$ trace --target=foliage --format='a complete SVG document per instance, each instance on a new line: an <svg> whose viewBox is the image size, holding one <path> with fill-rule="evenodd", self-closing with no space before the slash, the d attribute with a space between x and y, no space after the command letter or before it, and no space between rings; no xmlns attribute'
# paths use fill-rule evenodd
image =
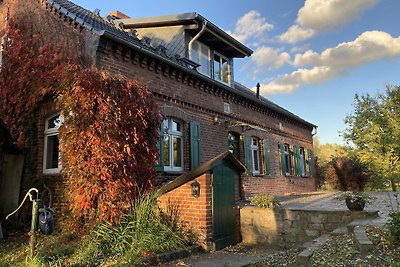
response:
<svg viewBox="0 0 400 267"><path fill-rule="evenodd" d="M75 67L73 82L63 88L58 100L64 119L64 125L60 128L61 150L64 155L62 163L63 167L62 173L67 177L68 192L74 217L80 218L85 222L92 222L96 220L104 220L113 221L126 211L131 208L130 204L139 191L152 187L151 179L154 175L154 166L157 155L156 142L158 135L159 114L155 103L147 90L138 84L120 77L114 77L104 73Z"/></svg>
<svg viewBox="0 0 400 267"><path fill-rule="evenodd" d="M396 242L400 244L400 211L396 211L398 212L392 212L389 214L390 218L389 223L389 231L394 239L395 241Z"/></svg>
<svg viewBox="0 0 400 267"><path fill-rule="evenodd" d="M379 93L375 96L367 95L355 95L354 112L346 117L345 122L348 126L343 135L346 141L353 144L360 157L361 162L369 165L369 167L373 172L372 187L381 187L390 185L393 191L396 191L396 185L400 180L400 86L387 86L385 93Z"/></svg>
<svg viewBox="0 0 400 267"><path fill-rule="evenodd" d="M316 156L316 177L317 187L330 190L339 188L339 180L337 175L332 167L331 163L332 159L340 156L343 157L347 157L351 151L349 147L344 146L335 144L325 144L321 145L317 142L314 146L314 150L317 151Z"/></svg>
<svg viewBox="0 0 400 267"><path fill-rule="evenodd" d="M345 191L347 192L343 192L338 195L334 197L334 199L339 200L344 200L348 199L352 202L358 202L371 203L372 197L368 194L364 192L360 192L356 191L357 192Z"/></svg>
<svg viewBox="0 0 400 267"><path fill-rule="evenodd" d="M351 154L347 156L343 156L333 157L329 163L328 162L327 173L332 175L335 180L337 179L338 184L337 185L339 190L349 191L363 191L369 179L369 175L367 166L361 162L357 156Z"/></svg>
<svg viewBox="0 0 400 267"><path fill-rule="evenodd" d="M59 87L65 71L68 65L68 61L62 54L60 50L55 49L49 45L40 46L38 36L26 37L16 28L11 20L7 31L7 35L4 49L2 53L2 65L0 69L0 117L8 127L14 141L22 148L27 144L27 133L26 127L32 118L34 113L45 98L54 92L55 88ZM0 36L4 36L5 33L0 32Z"/></svg>
<svg viewBox="0 0 400 267"><path fill-rule="evenodd" d="M22 240L6 246L4 242L0 242L0 266L25 266L29 264L33 266L135 266L147 266L149 260L157 254L183 248L189 244L187 236L179 229L173 228L167 220L157 211L157 200L155 194L147 194L141 196L133 205L131 212L123 216L119 222L113 225L103 222L84 236L76 232L72 233L67 230L61 232L58 228L52 236L39 236L37 254L33 259L27 259L28 251L27 243Z"/></svg>
<svg viewBox="0 0 400 267"><path fill-rule="evenodd" d="M250 203L251 205L260 207L265 208L270 208L275 207L281 205L281 204L274 196L268 195L256 195L252 197Z"/></svg>
<svg viewBox="0 0 400 267"><path fill-rule="evenodd" d="M7 40L3 56L3 65L0 70L0 117L9 127L13 138L21 147L34 143L27 140L27 132L32 132L31 121L37 114L42 103L56 101L64 119L64 124L60 129L62 164L62 174L67 182L65 195L70 205L75 226L92 226L97 221L105 220L113 222L131 207L131 203L140 190L151 188L157 151L156 144L160 119L157 106L147 89L138 83L73 64L57 50L48 45L42 46L38 36L26 37L11 23L7 30Z"/></svg>
<svg viewBox="0 0 400 267"><path fill-rule="evenodd" d="M145 258L160 252L171 251L183 248L187 243L188 239L170 225L168 221L164 221L163 218L157 210L157 199L155 194L147 194L140 197L134 204L131 213L124 215L119 223L112 227L109 223L101 223L94 231L94 235L89 241L90 247L95 248L90 253L86 253L86 258L99 258L99 254L103 252L103 257L106 255L122 255L129 264L138 263L138 258ZM88 248L85 244L84 248Z"/></svg>

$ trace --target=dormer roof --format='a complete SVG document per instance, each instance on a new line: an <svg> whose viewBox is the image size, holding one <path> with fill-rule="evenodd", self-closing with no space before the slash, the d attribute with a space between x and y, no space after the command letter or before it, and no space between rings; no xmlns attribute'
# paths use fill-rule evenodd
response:
<svg viewBox="0 0 400 267"><path fill-rule="evenodd" d="M123 29L138 28L160 27L181 25L185 27L187 32L193 36L200 32L204 25L205 30L200 37L199 40L207 45L216 49L225 55L234 58L241 58L252 55L253 51L249 48L218 27L196 12L186 13L151 17L120 19L116 21L116 25L120 25Z"/></svg>

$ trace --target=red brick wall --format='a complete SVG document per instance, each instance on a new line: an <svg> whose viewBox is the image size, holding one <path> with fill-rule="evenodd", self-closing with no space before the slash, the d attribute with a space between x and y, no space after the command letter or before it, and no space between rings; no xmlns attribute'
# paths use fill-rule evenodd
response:
<svg viewBox="0 0 400 267"><path fill-rule="evenodd" d="M229 92L221 86L216 85L189 73L185 73L176 68L167 65L163 62L155 59L151 59L139 54L133 50L123 50L115 44L101 40L102 50L98 53L97 62L98 68L108 71L121 74L129 78L143 82L153 93L159 104L161 112L164 116L171 116L181 120L184 124L184 171L190 170L189 145L189 131L188 122L198 120L201 124L201 161L204 162L227 150L228 146L227 138L229 130L240 134L246 131L251 135L260 139L268 138L270 142L270 163L272 167L270 175L262 175L254 176L243 175L243 197L248 198L255 193L260 194L279 194L314 191L314 178L285 177L280 174L280 160L278 148L278 143L287 143L291 145L298 145L306 149L312 149L312 128L260 106ZM158 173L160 180L177 176L182 173ZM237 122L258 126L258 130L250 130L245 126L231 126ZM229 102L231 112L227 115L223 111L224 102ZM244 163L243 147L241 147L240 159ZM216 115L219 121L214 125L213 120Z"/></svg>
<svg viewBox="0 0 400 267"><path fill-rule="evenodd" d="M212 241L212 197L211 176L208 172L198 177L163 195L158 198L160 208L165 211L168 209L168 205L175 207L179 207L179 220L183 225L188 226L193 229L196 235L198 235L200 242L205 249L209 249ZM192 196L191 185L195 180L200 184L200 196L196 198Z"/></svg>

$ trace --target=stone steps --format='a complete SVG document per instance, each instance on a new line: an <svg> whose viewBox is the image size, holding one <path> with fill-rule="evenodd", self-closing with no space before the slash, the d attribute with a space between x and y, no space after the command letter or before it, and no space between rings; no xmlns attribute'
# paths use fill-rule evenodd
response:
<svg viewBox="0 0 400 267"><path fill-rule="evenodd" d="M367 226L371 225L377 227L382 227L387 221L386 219L379 217L378 218L353 220L352 222L345 226L337 228L330 233L329 234L325 234L312 241L304 243L302 247L303 249L298 255L296 259L297 266L306 266L309 260L312 256L314 252L327 242L330 236L340 235L342 234L353 233L357 245L361 253L366 253L374 249L374 245L369 239L366 232Z"/></svg>

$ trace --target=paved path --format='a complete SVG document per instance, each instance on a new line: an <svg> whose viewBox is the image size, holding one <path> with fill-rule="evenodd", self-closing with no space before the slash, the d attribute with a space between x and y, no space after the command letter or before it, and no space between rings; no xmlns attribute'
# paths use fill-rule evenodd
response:
<svg viewBox="0 0 400 267"><path fill-rule="evenodd" d="M269 246L247 247L240 244L229 248L227 248L216 252L194 255L188 258L177 260L167 264L168 267L177 266L206 267L237 267L261 261L271 254L278 252L280 248ZM279 197L282 204L281 208L316 210L348 210L344 201L338 201L333 199L336 194L331 192L312 192L312 193ZM400 193L375 192L371 192L370 195L374 198L371 204L366 205L365 211L379 211L379 216L383 218L387 219L390 212L394 210L400 210L399 201L400 203ZM396 194L398 202L396 201Z"/></svg>

